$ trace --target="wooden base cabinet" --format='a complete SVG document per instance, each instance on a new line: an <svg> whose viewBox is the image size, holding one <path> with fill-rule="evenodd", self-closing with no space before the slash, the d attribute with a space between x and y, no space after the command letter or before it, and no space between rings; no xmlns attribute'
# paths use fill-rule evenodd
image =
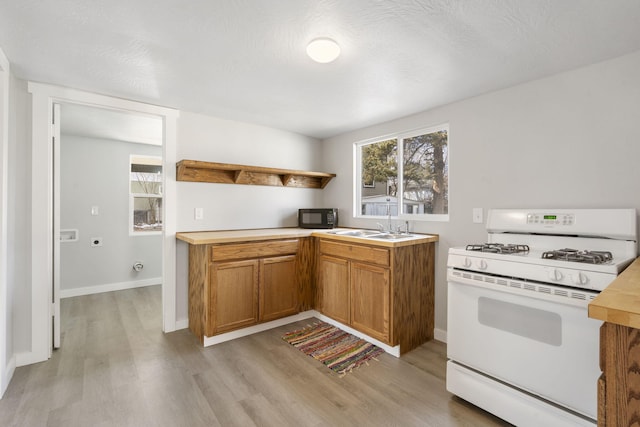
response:
<svg viewBox="0 0 640 427"><path fill-rule="evenodd" d="M310 280L308 269L299 268L298 257L299 247L308 252L309 244L305 238L244 243L190 245L189 254L189 329L204 343L204 336L211 336L298 313L302 309L309 309L310 302L300 301L305 299Z"/></svg>
<svg viewBox="0 0 640 427"><path fill-rule="evenodd" d="M319 260L319 275L318 279L319 283L318 289L321 289L322 295L316 308L325 315L345 324L350 324L350 307L349 262L348 260L322 255Z"/></svg>
<svg viewBox="0 0 640 427"><path fill-rule="evenodd" d="M210 313L208 317L209 321L206 329L208 336L256 324L258 320L258 305L259 263L256 259L246 261L224 262L214 262L210 264Z"/></svg>
<svg viewBox="0 0 640 427"><path fill-rule="evenodd" d="M394 244L369 242L364 243L322 236L299 236L288 238L253 239L249 236L242 236L243 240L230 240L227 234L221 232L221 237L185 233L181 240L189 242L189 328L204 345L205 338L314 309L338 321L391 346L399 346L401 355L433 338L434 320L434 268L435 240Z"/></svg>
<svg viewBox="0 0 640 427"><path fill-rule="evenodd" d="M296 280L296 255L288 255L290 256L277 257L260 260L259 271L260 271L259 286L259 321L269 321L298 313L298 290Z"/></svg>
<svg viewBox="0 0 640 427"><path fill-rule="evenodd" d="M390 290L389 249L360 245L352 245L325 240L320 240L319 283L319 309L323 314L362 332L385 343L391 344L389 323L390 303Z"/></svg>
<svg viewBox="0 0 640 427"><path fill-rule="evenodd" d="M612 323L606 322L601 326L600 335L600 366L602 374L598 381L598 427L636 426L640 424L640 329L633 328Z"/></svg>
<svg viewBox="0 0 640 427"><path fill-rule="evenodd" d="M351 325L356 329L370 336L383 342L390 342L390 269L354 262L351 266L351 299Z"/></svg>
<svg viewBox="0 0 640 427"><path fill-rule="evenodd" d="M319 238L317 250L319 254L317 273L316 308L323 314L392 346L400 345L400 353L404 353L433 338L434 318L434 246L433 242L397 247L391 247L341 242Z"/></svg>

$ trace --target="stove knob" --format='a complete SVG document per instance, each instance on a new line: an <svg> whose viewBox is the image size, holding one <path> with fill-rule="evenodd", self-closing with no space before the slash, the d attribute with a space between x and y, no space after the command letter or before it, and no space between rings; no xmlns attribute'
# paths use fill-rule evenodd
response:
<svg viewBox="0 0 640 427"><path fill-rule="evenodd" d="M580 285L584 285L588 283L588 277L582 273L580 272L579 271L576 275L572 275L572 280L574 284Z"/></svg>
<svg viewBox="0 0 640 427"><path fill-rule="evenodd" d="M554 281L559 281L563 279L563 275L561 271L554 269L553 269L549 271L549 278Z"/></svg>
<svg viewBox="0 0 640 427"><path fill-rule="evenodd" d="M470 259L469 258L465 258L463 262L463 266L464 268L468 268L471 267L472 263Z"/></svg>
<svg viewBox="0 0 640 427"><path fill-rule="evenodd" d="M485 270L487 268L487 264L485 260L478 260L477 263L477 268L481 270Z"/></svg>

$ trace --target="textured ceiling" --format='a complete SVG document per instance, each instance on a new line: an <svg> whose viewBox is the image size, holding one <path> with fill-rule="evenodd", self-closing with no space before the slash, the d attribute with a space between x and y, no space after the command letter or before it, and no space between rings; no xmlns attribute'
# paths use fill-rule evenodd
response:
<svg viewBox="0 0 640 427"><path fill-rule="evenodd" d="M154 145L163 145L163 122L161 117L136 114L76 104L62 104L60 130L62 135L74 135L95 138L99 138Z"/></svg>
<svg viewBox="0 0 640 427"><path fill-rule="evenodd" d="M640 1L636 0L315 0L187 0L0 0L0 45L11 62L15 74L20 78L56 84L220 117L251 122L322 138L403 116L476 95L640 50ZM341 57L332 64L315 64L305 54L306 43L320 35L335 38L343 49Z"/></svg>

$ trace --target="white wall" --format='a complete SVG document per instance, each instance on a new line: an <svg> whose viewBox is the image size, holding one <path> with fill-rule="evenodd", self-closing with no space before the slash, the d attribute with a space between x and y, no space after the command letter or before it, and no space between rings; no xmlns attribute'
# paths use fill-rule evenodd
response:
<svg viewBox="0 0 640 427"><path fill-rule="evenodd" d="M450 223L415 222L413 229L417 232L440 234L436 259L436 329L444 333L447 324L446 301L446 260L449 247L484 242L486 238L484 225L472 223L472 207L491 208L619 208L628 207L640 210L640 166L640 127L638 123L640 111L640 52L623 57L466 100L390 122L324 140L324 169L340 172L333 186L324 190L324 204L341 208L341 224L351 226L374 227L375 221L352 219L352 146L354 142L394 132L445 123L450 123Z"/></svg>
<svg viewBox="0 0 640 427"><path fill-rule="evenodd" d="M10 295L9 300L13 302L11 309L13 328L13 354L17 355L30 349L31 341L31 246L31 223L30 219L31 205L31 150L30 113L31 107L27 92L27 85L25 81L11 77L10 84L9 137L8 192L8 282Z"/></svg>
<svg viewBox="0 0 640 427"><path fill-rule="evenodd" d="M321 171L321 143L313 138L262 126L182 112L178 122L178 139L177 156L179 160L185 159L302 170ZM301 207L314 207L321 201L323 190L264 186L178 182L178 218L177 231L191 231L221 229L262 228L296 226L297 209ZM194 207L204 207L204 220L194 220Z"/></svg>
<svg viewBox="0 0 640 427"><path fill-rule="evenodd" d="M25 82L15 78L7 67L8 79L8 127L5 131L7 136L6 157L2 165L2 174L7 178L5 190L6 206L2 207L6 223L6 234L0 235L6 245L6 267L2 273L6 282L6 287L0 296L3 301L0 311L6 331L0 331L0 339L4 340L4 354L2 359L2 388L6 387L16 366L17 355L26 350L31 342L31 326L30 251L29 242L31 237L30 220L30 180L31 166L30 159L31 149L30 145L29 110L30 106L27 95Z"/></svg>
<svg viewBox="0 0 640 427"><path fill-rule="evenodd" d="M130 155L162 156L162 147L128 142L75 136L62 134L61 139L60 180L61 213L60 218L61 229L78 229L80 239L75 242L61 242L60 249L61 296L65 297L161 283L162 269L162 236L158 234L152 235L129 236L129 169ZM103 237L103 246L91 247L90 242L92 237ZM144 269L138 273L131 268L137 260L144 263ZM91 214L91 206L97 206L99 215L95 216Z"/></svg>
<svg viewBox="0 0 640 427"><path fill-rule="evenodd" d="M312 138L272 128L185 112L181 112L178 122L177 160L185 159L311 171L338 172L331 170L324 170L322 166L322 143ZM297 227L297 208L316 207L321 205L324 191L334 185L331 181L324 190L296 188L208 183L177 182L177 232L223 229ZM189 261L186 244L179 244L177 250L178 273L177 284L177 319L187 320L187 281L185 264ZM194 210L197 206L204 209L204 220L194 220Z"/></svg>

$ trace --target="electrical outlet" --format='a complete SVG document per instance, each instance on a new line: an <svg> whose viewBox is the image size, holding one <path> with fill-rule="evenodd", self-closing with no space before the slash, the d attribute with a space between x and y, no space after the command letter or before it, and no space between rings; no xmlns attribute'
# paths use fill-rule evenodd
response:
<svg viewBox="0 0 640 427"><path fill-rule="evenodd" d="M203 208L195 208L194 211L194 216L195 220L202 220L203 218Z"/></svg>
<svg viewBox="0 0 640 427"><path fill-rule="evenodd" d="M483 208L473 208L473 223L483 223Z"/></svg>
<svg viewBox="0 0 640 427"><path fill-rule="evenodd" d="M103 241L102 237L92 237L91 240L91 247L98 247L103 245Z"/></svg>

